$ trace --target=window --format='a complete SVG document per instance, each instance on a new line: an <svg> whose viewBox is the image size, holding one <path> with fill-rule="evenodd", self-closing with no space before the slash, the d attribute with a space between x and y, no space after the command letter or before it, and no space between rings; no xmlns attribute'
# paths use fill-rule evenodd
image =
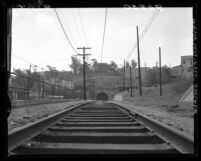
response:
<svg viewBox="0 0 201 161"><path fill-rule="evenodd" d="M184 60L183 63L184 64L187 62Z"/></svg>

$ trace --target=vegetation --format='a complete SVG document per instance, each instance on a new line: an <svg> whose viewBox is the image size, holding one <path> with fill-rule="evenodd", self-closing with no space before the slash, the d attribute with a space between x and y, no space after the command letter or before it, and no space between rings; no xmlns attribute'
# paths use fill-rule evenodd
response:
<svg viewBox="0 0 201 161"><path fill-rule="evenodd" d="M65 97L78 98L82 98L83 96L82 73L83 75L83 65L79 59L75 56L71 56L71 64L68 64L72 71L58 71L55 67L47 66L48 70L41 72L31 72L29 69L27 70L14 69L14 73L21 75L20 76L12 75L10 81L10 86L12 86L24 88L28 88L28 79L21 77L22 76L44 81L53 83L57 82L57 84L62 82L62 80L70 80L74 81L74 88L72 92L65 94ZM105 83L105 87L108 86L112 87L118 82L122 83L121 77L123 78L124 71L124 67L119 68L113 60L109 63L99 63L96 59L92 59L92 63L86 62L85 66L86 72L86 79L90 79L89 76L93 77L96 81L95 82L95 88ZM192 79L190 80L184 77L174 78L172 74L172 69L164 65L162 68L162 85L174 83L174 89L176 93L181 93L192 84ZM157 65L151 68L147 68L146 71L145 79L142 80L142 86L147 87L151 87L159 83L159 69ZM42 84L36 81L30 79L29 82L29 90L37 90L41 88ZM131 60L131 62L125 62L126 69L130 67L135 68L137 67L137 63L135 60ZM52 94L53 89L51 85L46 85L46 93L50 95ZM103 81L105 82L100 83L99 80L98 81L100 72L102 72L105 78L109 77ZM25 92L22 90L17 92L19 96L24 97ZM89 94L90 88L90 83L91 82L87 81L87 91ZM132 80L134 81L133 85L138 84L138 80ZM129 79L126 79L126 84L131 82ZM111 80L116 80L114 85L114 81ZM119 81L114 79L119 79ZM62 91L64 90L66 89L62 89ZM95 91L90 91L93 92Z"/></svg>
<svg viewBox="0 0 201 161"><path fill-rule="evenodd" d="M146 77L144 81L143 80L143 85L146 87L150 87L154 85L159 84L160 80L159 73L159 68L155 66L155 67L148 69L146 73ZM161 73L162 73L161 75L162 83L165 84L171 83L174 79L172 75L171 68L170 68L165 65L166 66L162 66L161 69Z"/></svg>
<svg viewBox="0 0 201 161"><path fill-rule="evenodd" d="M99 62L95 59L92 59L92 64L91 64L87 62L86 61L85 66L86 72L90 72L92 74L102 72L111 73L117 75L121 75L123 70L123 67L121 68L120 69L114 61L112 61L108 64L109 63L97 63ZM83 73L83 64L81 62L76 56L72 56L71 59L71 64L68 66L71 68L72 72L74 75L78 75ZM135 60L131 60L131 66L135 68L137 66L137 62ZM129 68L130 66L129 62L126 62L126 67Z"/></svg>
<svg viewBox="0 0 201 161"><path fill-rule="evenodd" d="M173 83L173 90L175 93L176 94L180 94L187 90L189 89L187 88L191 88L190 87L193 83L193 79L189 79L183 76L182 76L180 77L179 77L177 81Z"/></svg>

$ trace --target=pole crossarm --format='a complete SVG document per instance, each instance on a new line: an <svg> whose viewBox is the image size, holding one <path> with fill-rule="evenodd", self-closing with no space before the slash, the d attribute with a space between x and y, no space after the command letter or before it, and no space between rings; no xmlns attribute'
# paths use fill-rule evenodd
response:
<svg viewBox="0 0 201 161"><path fill-rule="evenodd" d="M83 56L87 56L92 54L78 54L76 55Z"/></svg>
<svg viewBox="0 0 201 161"><path fill-rule="evenodd" d="M89 47L78 47L80 48L76 48L79 49L92 49Z"/></svg>

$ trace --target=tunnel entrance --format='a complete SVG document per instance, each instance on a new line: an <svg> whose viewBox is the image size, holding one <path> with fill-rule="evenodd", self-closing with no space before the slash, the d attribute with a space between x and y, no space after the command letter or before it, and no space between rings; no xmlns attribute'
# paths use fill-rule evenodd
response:
<svg viewBox="0 0 201 161"><path fill-rule="evenodd" d="M97 100L109 100L109 98L107 94L103 92L101 92L97 94L96 99Z"/></svg>

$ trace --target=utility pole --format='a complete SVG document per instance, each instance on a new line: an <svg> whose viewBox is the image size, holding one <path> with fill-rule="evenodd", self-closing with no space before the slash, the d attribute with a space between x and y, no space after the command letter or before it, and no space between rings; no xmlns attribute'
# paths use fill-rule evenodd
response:
<svg viewBox="0 0 201 161"><path fill-rule="evenodd" d="M85 56L90 55L92 54L86 54L85 51L87 49L92 49L88 47L83 47L81 48L76 48L78 49L82 49L83 50L83 54L78 54L79 56L83 56L83 78L84 92L84 100L86 100L86 84L85 71Z"/></svg>
<svg viewBox="0 0 201 161"><path fill-rule="evenodd" d="M159 66L160 80L160 96L162 96L162 84L161 71L161 47L159 47Z"/></svg>
<svg viewBox="0 0 201 161"><path fill-rule="evenodd" d="M145 77L144 77L146 80L146 62L144 63L145 69Z"/></svg>
<svg viewBox="0 0 201 161"><path fill-rule="evenodd" d="M95 83L93 79L92 78L91 87L91 93L92 91L91 95L92 93L91 99L94 99L95 93L95 87L94 89Z"/></svg>
<svg viewBox="0 0 201 161"><path fill-rule="evenodd" d="M125 91L125 59L124 61L124 71L123 84L123 91Z"/></svg>
<svg viewBox="0 0 201 161"><path fill-rule="evenodd" d="M88 76L89 84L89 96L91 100L92 98L92 82L91 75Z"/></svg>
<svg viewBox="0 0 201 161"><path fill-rule="evenodd" d="M117 78L117 82L116 85L117 83L116 89L116 93L119 93L119 82Z"/></svg>
<svg viewBox="0 0 201 161"><path fill-rule="evenodd" d="M130 64L130 82L131 94L131 98L132 96L132 68Z"/></svg>
<svg viewBox="0 0 201 161"><path fill-rule="evenodd" d="M138 26L136 26L137 30L137 42L138 56L138 69L139 83L139 93L141 97L142 95L142 90L141 81L141 77L140 64L140 56L139 43L139 37L138 30Z"/></svg>

